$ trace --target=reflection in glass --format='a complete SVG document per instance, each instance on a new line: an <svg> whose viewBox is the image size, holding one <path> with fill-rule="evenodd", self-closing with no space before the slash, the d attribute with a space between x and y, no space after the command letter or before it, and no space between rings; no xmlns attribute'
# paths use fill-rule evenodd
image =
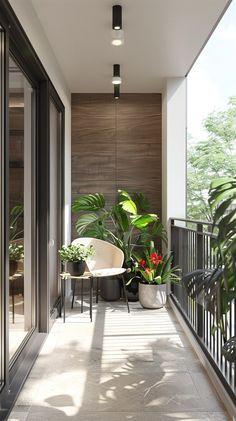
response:
<svg viewBox="0 0 236 421"><path fill-rule="evenodd" d="M35 326L34 311L34 278L32 269L33 263L33 221L34 207L33 184L34 180L32 168L32 159L34 140L33 132L34 108L34 91L29 82L15 62L10 57L9 68L9 213L9 313L9 352L11 358L22 342L27 334Z"/></svg>
<svg viewBox="0 0 236 421"><path fill-rule="evenodd" d="M5 268L3 262L4 257L2 244L4 242L0 241L0 389L4 386L5 374L4 366L5 354L5 343L4 320L5 313L4 311L5 307L4 286L4 270ZM3 105L5 96L5 84L4 61L5 33L0 25L0 146L0 178L3 173L2 164L3 160L2 151L2 146L4 143L4 131L5 127L4 124L5 110ZM4 203L3 198L3 189L2 191L3 182L2 177L0 183L0 220L3 221L3 207ZM0 230L0 237L2 241L2 238L4 229L1 223Z"/></svg>

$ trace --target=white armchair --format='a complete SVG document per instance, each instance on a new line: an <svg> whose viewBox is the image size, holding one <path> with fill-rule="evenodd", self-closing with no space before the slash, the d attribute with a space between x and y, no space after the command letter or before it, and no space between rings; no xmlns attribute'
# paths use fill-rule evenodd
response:
<svg viewBox="0 0 236 421"><path fill-rule="evenodd" d="M97 287L96 302L98 302L98 280L104 277L121 276L124 294L124 297L126 301L128 312L130 312L127 296L124 277L123 275L126 271L126 269L122 267L124 260L124 254L122 250L108 242L94 238L82 237L74 240L71 244L82 244L86 246L93 246L95 250L95 255L86 261L87 266L89 271L92 275L97 281ZM73 295L73 301L74 299L74 293Z"/></svg>

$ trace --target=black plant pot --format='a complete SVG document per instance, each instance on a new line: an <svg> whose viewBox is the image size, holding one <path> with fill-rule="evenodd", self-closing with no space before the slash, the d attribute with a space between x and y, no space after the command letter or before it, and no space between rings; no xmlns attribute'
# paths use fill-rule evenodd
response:
<svg viewBox="0 0 236 421"><path fill-rule="evenodd" d="M86 266L86 262L81 260L80 261L74 262L67 262L67 272L68 272L73 276L80 276L84 274Z"/></svg>
<svg viewBox="0 0 236 421"><path fill-rule="evenodd" d="M100 294L102 298L106 301L115 301L119 300L121 295L120 288L120 282L118 278L112 277L102 277L100 281Z"/></svg>
<svg viewBox="0 0 236 421"><path fill-rule="evenodd" d="M13 276L17 271L18 267L18 261L10 261L9 264L9 276Z"/></svg>
<svg viewBox="0 0 236 421"><path fill-rule="evenodd" d="M134 278L131 283L127 287L126 285L126 289L128 301L133 302L135 302L139 300L139 280L138 278Z"/></svg>
<svg viewBox="0 0 236 421"><path fill-rule="evenodd" d="M139 300L139 278L135 278L134 277L134 272L126 272L124 273L125 283L126 283L132 278L134 278L132 281L128 286L126 284L126 290L128 301L133 302L135 302ZM134 262L130 261L124 264L124 265L127 269L131 269Z"/></svg>

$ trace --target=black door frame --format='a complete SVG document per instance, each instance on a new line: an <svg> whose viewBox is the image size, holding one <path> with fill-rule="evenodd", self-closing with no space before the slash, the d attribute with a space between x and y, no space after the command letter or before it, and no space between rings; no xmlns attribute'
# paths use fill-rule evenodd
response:
<svg viewBox="0 0 236 421"><path fill-rule="evenodd" d="M51 96L62 114L61 163L61 203L62 221L64 220L64 143L65 133L64 116L65 112L64 107L49 77L8 1L9 0L0 0L0 23L5 31L4 71L5 75L4 88L6 94L2 103L4 107L4 141L1 145L2 159L2 171L1 175L4 179L4 190L2 194L3 204L1 223L4 223L4 228L1 234L2 253L1 258L1 277L3 297L2 302L4 340L4 361L0 363L4 363L4 385L0 391L0 420L4 420L12 407L23 384L36 358L42 344L50 328L50 315L48 291L48 261L49 223L48 218L49 196L49 101ZM8 229L9 225L8 206L3 206L8 204L8 136L8 64L10 51L16 61L36 90L36 190L36 225L37 229L36 236L37 240L36 249L37 259L36 278L37 282L36 295L36 328L19 349L10 368L9 364L8 331L8 301L9 293L8 276ZM61 233L62 239L64 231L62 222Z"/></svg>

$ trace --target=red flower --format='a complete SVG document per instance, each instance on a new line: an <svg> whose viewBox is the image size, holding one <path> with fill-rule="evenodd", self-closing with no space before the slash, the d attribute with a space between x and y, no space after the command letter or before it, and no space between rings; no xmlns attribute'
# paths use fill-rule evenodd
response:
<svg viewBox="0 0 236 421"><path fill-rule="evenodd" d="M163 260L162 255L157 255L157 253L153 252L150 257L150 259L152 262L153 263L157 266L158 264L163 262Z"/></svg>
<svg viewBox="0 0 236 421"><path fill-rule="evenodd" d="M145 270L146 273L150 273L152 270L153 269L147 268Z"/></svg>
<svg viewBox="0 0 236 421"><path fill-rule="evenodd" d="M142 259L142 260L139 261L139 264L141 268L144 268L146 264L146 261Z"/></svg>

